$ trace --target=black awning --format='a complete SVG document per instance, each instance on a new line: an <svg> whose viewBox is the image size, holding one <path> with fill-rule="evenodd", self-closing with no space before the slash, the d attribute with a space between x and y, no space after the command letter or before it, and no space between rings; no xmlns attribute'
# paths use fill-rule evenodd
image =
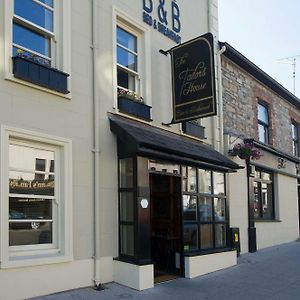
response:
<svg viewBox="0 0 300 300"><path fill-rule="evenodd" d="M210 147L200 142L190 138L143 123L112 114L109 114L110 126L112 132L116 134L120 141L129 148L132 154L144 156L151 158L161 159L169 161L221 171L233 171L241 167L230 159L216 151Z"/></svg>

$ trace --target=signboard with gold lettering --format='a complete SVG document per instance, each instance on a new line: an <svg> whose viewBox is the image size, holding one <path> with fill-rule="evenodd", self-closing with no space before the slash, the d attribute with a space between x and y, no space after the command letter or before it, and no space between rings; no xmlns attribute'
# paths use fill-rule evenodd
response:
<svg viewBox="0 0 300 300"><path fill-rule="evenodd" d="M177 123L209 116L216 115L216 96L215 85L214 62L213 37L211 33L208 33L197 38L175 47L170 50L172 61L172 75L173 97L173 119L172 123Z"/></svg>

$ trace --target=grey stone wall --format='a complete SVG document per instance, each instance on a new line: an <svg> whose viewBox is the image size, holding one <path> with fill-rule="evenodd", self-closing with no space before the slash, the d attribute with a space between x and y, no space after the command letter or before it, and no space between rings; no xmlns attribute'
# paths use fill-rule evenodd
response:
<svg viewBox="0 0 300 300"><path fill-rule="evenodd" d="M257 109L257 105L258 101L262 101L267 104L269 110L270 128L270 144L276 148L289 154L292 154L292 147L291 124L292 120L300 124L300 111L294 106L257 80L227 58L222 55L222 75L223 97L224 121L224 134L230 134L244 138L253 138L258 140Z"/></svg>

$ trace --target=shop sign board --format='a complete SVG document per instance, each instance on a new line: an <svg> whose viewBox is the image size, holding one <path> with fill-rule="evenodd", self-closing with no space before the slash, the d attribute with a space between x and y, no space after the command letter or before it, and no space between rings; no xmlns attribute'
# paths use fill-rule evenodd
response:
<svg viewBox="0 0 300 300"><path fill-rule="evenodd" d="M173 119L172 123L177 123L210 116L217 114L216 107L215 71L214 61L213 36L210 32L199 37L175 47L170 50L172 62L172 79L173 101Z"/></svg>

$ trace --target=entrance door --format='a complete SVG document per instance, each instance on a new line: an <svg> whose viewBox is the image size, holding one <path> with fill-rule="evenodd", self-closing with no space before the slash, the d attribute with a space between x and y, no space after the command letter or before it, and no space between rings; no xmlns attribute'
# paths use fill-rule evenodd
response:
<svg viewBox="0 0 300 300"><path fill-rule="evenodd" d="M151 257L154 263L154 275L156 279L155 281L158 282L171 279L179 275L182 275L181 258L181 204L181 178L179 177L160 174L150 174L151 211Z"/></svg>

